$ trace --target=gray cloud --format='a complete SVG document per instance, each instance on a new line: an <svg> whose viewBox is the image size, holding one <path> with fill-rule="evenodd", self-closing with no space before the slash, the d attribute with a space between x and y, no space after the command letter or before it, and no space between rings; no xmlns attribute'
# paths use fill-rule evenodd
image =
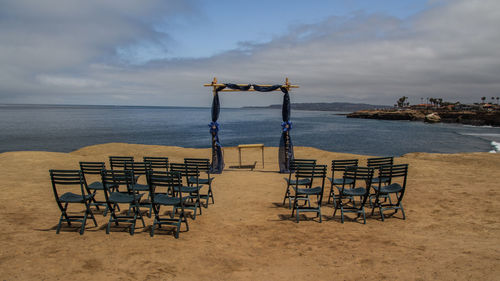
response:
<svg viewBox="0 0 500 281"><path fill-rule="evenodd" d="M348 17L331 17L319 23L292 26L287 33L264 44L242 42L239 49L231 50L209 58L156 60L145 64L128 64L117 59L116 50L120 47L134 49L134 44L142 41L167 51L169 44L176 44L166 33L156 31L151 27L154 22L180 14L188 17L199 12L191 5L173 1L160 1L135 4L112 1L103 6L100 2L76 1L60 6L48 3L38 7L17 1L0 8L0 35L6 39L0 42L0 102L111 104L210 106L210 89L201 87L215 76L223 81L234 82L281 83L286 76L302 87L291 96L294 102L323 101L346 101L391 104L402 95L409 96L412 102L420 102L420 97L440 97L452 101L475 102L482 96L500 96L500 90L500 33L496 30L500 23L500 2L493 0L464 0L460 1L439 1L412 18L403 20L382 15L354 14ZM224 95L223 105L232 106L256 104L280 103L280 95L244 95L235 93ZM6 14L6 8L15 12Z"/></svg>

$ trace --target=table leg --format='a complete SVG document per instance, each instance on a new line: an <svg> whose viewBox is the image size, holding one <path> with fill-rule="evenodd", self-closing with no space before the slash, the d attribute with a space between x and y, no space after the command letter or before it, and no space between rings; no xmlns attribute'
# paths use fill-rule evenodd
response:
<svg viewBox="0 0 500 281"><path fill-rule="evenodd" d="M238 148L239 152L239 166L241 167L242 166L241 159L241 148Z"/></svg>
<svg viewBox="0 0 500 281"><path fill-rule="evenodd" d="M262 165L264 169L264 145L262 148Z"/></svg>

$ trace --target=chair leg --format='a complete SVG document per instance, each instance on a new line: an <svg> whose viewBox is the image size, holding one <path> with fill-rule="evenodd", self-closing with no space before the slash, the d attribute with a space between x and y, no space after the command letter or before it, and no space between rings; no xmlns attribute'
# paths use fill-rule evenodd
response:
<svg viewBox="0 0 500 281"><path fill-rule="evenodd" d="M340 207L341 213L341 222L344 223L344 212L342 204Z"/></svg>
<svg viewBox="0 0 500 281"><path fill-rule="evenodd" d="M61 226L63 219L63 214L61 214L60 219L58 223L58 225L56 229L56 234L59 234L60 230L62 225Z"/></svg>
<svg viewBox="0 0 500 281"><path fill-rule="evenodd" d="M290 206L292 209L292 218L294 215L297 203L297 196L295 196L294 199L292 206Z"/></svg>
<svg viewBox="0 0 500 281"><path fill-rule="evenodd" d="M401 201L399 204L399 206L403 215L403 220L407 219L406 218L404 210L402 203Z"/></svg>
<svg viewBox="0 0 500 281"><path fill-rule="evenodd" d="M185 221L183 222L187 225L186 226L187 231L189 231L189 227L187 218L185 212L183 205L181 208L182 213L181 214L181 218Z"/></svg>
<svg viewBox="0 0 500 281"><path fill-rule="evenodd" d="M290 195L289 189L289 185L287 185L287 187L283 201L282 205L286 205L285 204L286 199L289 199ZM290 206L290 201L289 203L289 208Z"/></svg>
<svg viewBox="0 0 500 281"><path fill-rule="evenodd" d="M86 211L84 215L82 220L82 224L80 230L80 235L83 235L84 233L86 222L88 214L88 211Z"/></svg>
<svg viewBox="0 0 500 281"><path fill-rule="evenodd" d="M333 185L332 185L329 192L329 195L327 203L330 204L330 199L332 198L333 192Z"/></svg>
<svg viewBox="0 0 500 281"><path fill-rule="evenodd" d="M214 199L213 190L212 192L211 184L209 184L209 191L210 197L212 200L212 204L215 204Z"/></svg>
<svg viewBox="0 0 500 281"><path fill-rule="evenodd" d="M152 227L150 233L150 237L153 237L154 236L154 232L157 221L157 220L156 216L155 219L154 219Z"/></svg>
<svg viewBox="0 0 500 281"><path fill-rule="evenodd" d="M366 217L365 213L364 206L361 207L364 223L365 225L366 223Z"/></svg>

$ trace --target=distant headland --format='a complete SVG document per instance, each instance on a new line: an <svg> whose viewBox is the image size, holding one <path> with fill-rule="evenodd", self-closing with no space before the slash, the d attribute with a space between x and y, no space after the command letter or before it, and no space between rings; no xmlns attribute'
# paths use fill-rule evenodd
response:
<svg viewBox="0 0 500 281"><path fill-rule="evenodd" d="M492 103L485 103L486 97L481 97L482 103L466 104L445 102L441 99L431 98L427 100L430 102L414 105L410 105L407 101L407 97L401 97L392 108L372 110L361 110L348 114L346 118L362 118L371 119L394 120L422 121L430 123L446 122L447 123L458 123L479 126L500 126L500 107L497 96L496 100L498 104L494 104L495 98L492 96Z"/></svg>
<svg viewBox="0 0 500 281"><path fill-rule="evenodd" d="M292 110L326 111L345 112L351 112L344 114L349 118L358 118L388 120L397 120L424 121L430 123L436 123L440 122L451 123L458 123L477 126L500 126L500 111L499 98L492 98L493 102L489 103L485 102L486 98L482 96L481 103L468 104L444 102L441 98L428 98L426 103L411 105L407 102L407 97L401 97L394 106L382 105L376 105L360 103L333 102L329 103L291 103ZM243 107L246 108L266 108L281 109L282 105L275 104L263 107L255 106Z"/></svg>
<svg viewBox="0 0 500 281"><path fill-rule="evenodd" d="M323 111L351 112L357 111L364 110L369 110L388 109L393 107L385 105L375 105L360 103L331 102L333 103L291 103L291 110L300 110ZM281 109L282 105L280 104L271 105L264 107L252 106L244 107L245 108L266 108Z"/></svg>

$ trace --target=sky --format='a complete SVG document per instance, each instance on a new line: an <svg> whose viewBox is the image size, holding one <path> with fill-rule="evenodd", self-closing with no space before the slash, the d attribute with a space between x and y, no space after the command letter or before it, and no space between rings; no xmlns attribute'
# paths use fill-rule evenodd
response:
<svg viewBox="0 0 500 281"><path fill-rule="evenodd" d="M37 0L0 0L0 103L185 106L211 106L212 89L203 86L215 77L223 83L282 84L287 76L292 83L301 86L291 92L291 102L348 102L392 105L400 96L407 96L413 105L429 97L442 98L446 101L479 102L482 95L488 98L500 96L500 1L494 0L312 0L308 1L174 0L131 1L127 0ZM283 95L276 92L272 94L242 93L225 93L221 95L221 105L227 107L280 104Z"/></svg>

